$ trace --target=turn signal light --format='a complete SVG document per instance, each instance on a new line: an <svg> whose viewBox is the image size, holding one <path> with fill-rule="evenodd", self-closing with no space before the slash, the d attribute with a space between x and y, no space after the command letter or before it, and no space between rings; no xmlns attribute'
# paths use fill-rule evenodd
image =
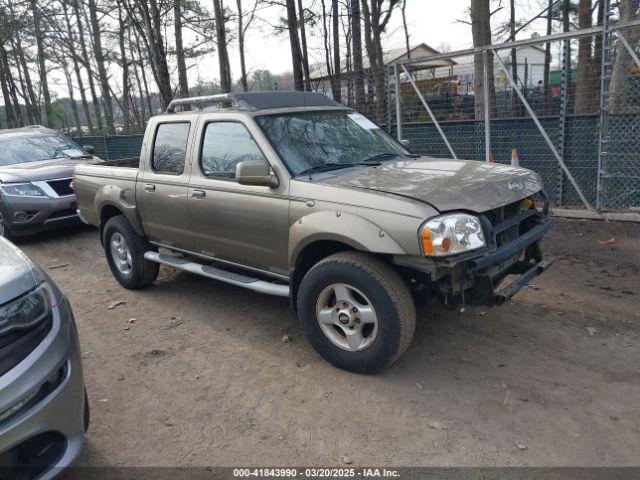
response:
<svg viewBox="0 0 640 480"><path fill-rule="evenodd" d="M423 253L426 255L432 255L434 252L433 244L429 230L425 228L423 228L421 232L422 243L423 249Z"/></svg>

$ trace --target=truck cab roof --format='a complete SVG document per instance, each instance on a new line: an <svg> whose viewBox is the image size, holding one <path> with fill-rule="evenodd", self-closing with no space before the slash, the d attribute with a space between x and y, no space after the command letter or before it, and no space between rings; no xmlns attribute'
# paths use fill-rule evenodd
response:
<svg viewBox="0 0 640 480"><path fill-rule="evenodd" d="M239 92L207 96L193 97L172 100L167 108L166 113L171 114L178 113L178 107L200 108L205 111L225 110L266 113L267 110L300 109L318 108L327 109L338 108L342 109L346 108L341 104L320 93L314 92L282 91L270 91L268 92Z"/></svg>

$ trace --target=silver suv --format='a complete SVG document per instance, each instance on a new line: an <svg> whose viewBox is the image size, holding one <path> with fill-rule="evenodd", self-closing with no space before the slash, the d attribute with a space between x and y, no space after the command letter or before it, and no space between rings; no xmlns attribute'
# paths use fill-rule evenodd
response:
<svg viewBox="0 0 640 480"><path fill-rule="evenodd" d="M0 235L10 238L33 233L78 222L75 199L73 195L72 176L74 167L79 164L94 163L100 159L93 156L93 148L89 146L81 147L65 136L42 126L32 126L23 128L7 130L0 130Z"/></svg>
<svg viewBox="0 0 640 480"><path fill-rule="evenodd" d="M0 238L0 478L51 478L78 457L83 445L85 432L89 423L89 407L83 381L83 374L77 333L72 311L67 299L46 274L29 260L26 256L6 239Z"/></svg>

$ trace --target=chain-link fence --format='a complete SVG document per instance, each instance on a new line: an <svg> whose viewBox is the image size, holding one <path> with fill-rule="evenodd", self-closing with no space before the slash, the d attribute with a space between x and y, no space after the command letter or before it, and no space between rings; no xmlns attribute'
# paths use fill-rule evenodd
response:
<svg viewBox="0 0 640 480"><path fill-rule="evenodd" d="M640 21L614 17L609 15L601 27L528 40L394 62L389 77L391 131L400 138L409 141L413 152L436 156L481 160L499 163L517 163L539 173L555 206L624 211L640 206L640 70L636 50L640 37Z"/></svg>

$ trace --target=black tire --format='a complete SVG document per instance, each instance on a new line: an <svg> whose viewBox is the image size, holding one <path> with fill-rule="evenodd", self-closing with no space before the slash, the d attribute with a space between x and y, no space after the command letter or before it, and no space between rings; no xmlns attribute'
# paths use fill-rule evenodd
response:
<svg viewBox="0 0 640 480"><path fill-rule="evenodd" d="M107 260L110 268L114 276L122 286L128 289L141 289L153 283L157 277L159 272L159 264L145 259L143 254L150 250L155 250L146 239L137 234L127 219L122 214L109 219L105 225L103 231L103 244ZM120 234L125 240L131 256L131 268L128 273L124 273L119 270L114 261L110 244L112 237L116 234Z"/></svg>
<svg viewBox="0 0 640 480"><path fill-rule="evenodd" d="M90 425L90 407L89 400L86 388L84 390L84 400L83 421L84 432L85 434L88 430Z"/></svg>
<svg viewBox="0 0 640 480"><path fill-rule="evenodd" d="M336 367L357 373L369 374L374 373L390 365L403 355L410 343L415 330L416 316L415 306L409 288L397 272L387 263L361 252L342 252L330 256L322 260L309 270L301 283L298 295L297 309L300 322L310 343L321 356ZM377 316L378 326L377 334L369 346L361 350L347 350L336 345L323 331L318 320L316 309L321 294L326 287L337 283L346 284L360 291L371 303Z"/></svg>

